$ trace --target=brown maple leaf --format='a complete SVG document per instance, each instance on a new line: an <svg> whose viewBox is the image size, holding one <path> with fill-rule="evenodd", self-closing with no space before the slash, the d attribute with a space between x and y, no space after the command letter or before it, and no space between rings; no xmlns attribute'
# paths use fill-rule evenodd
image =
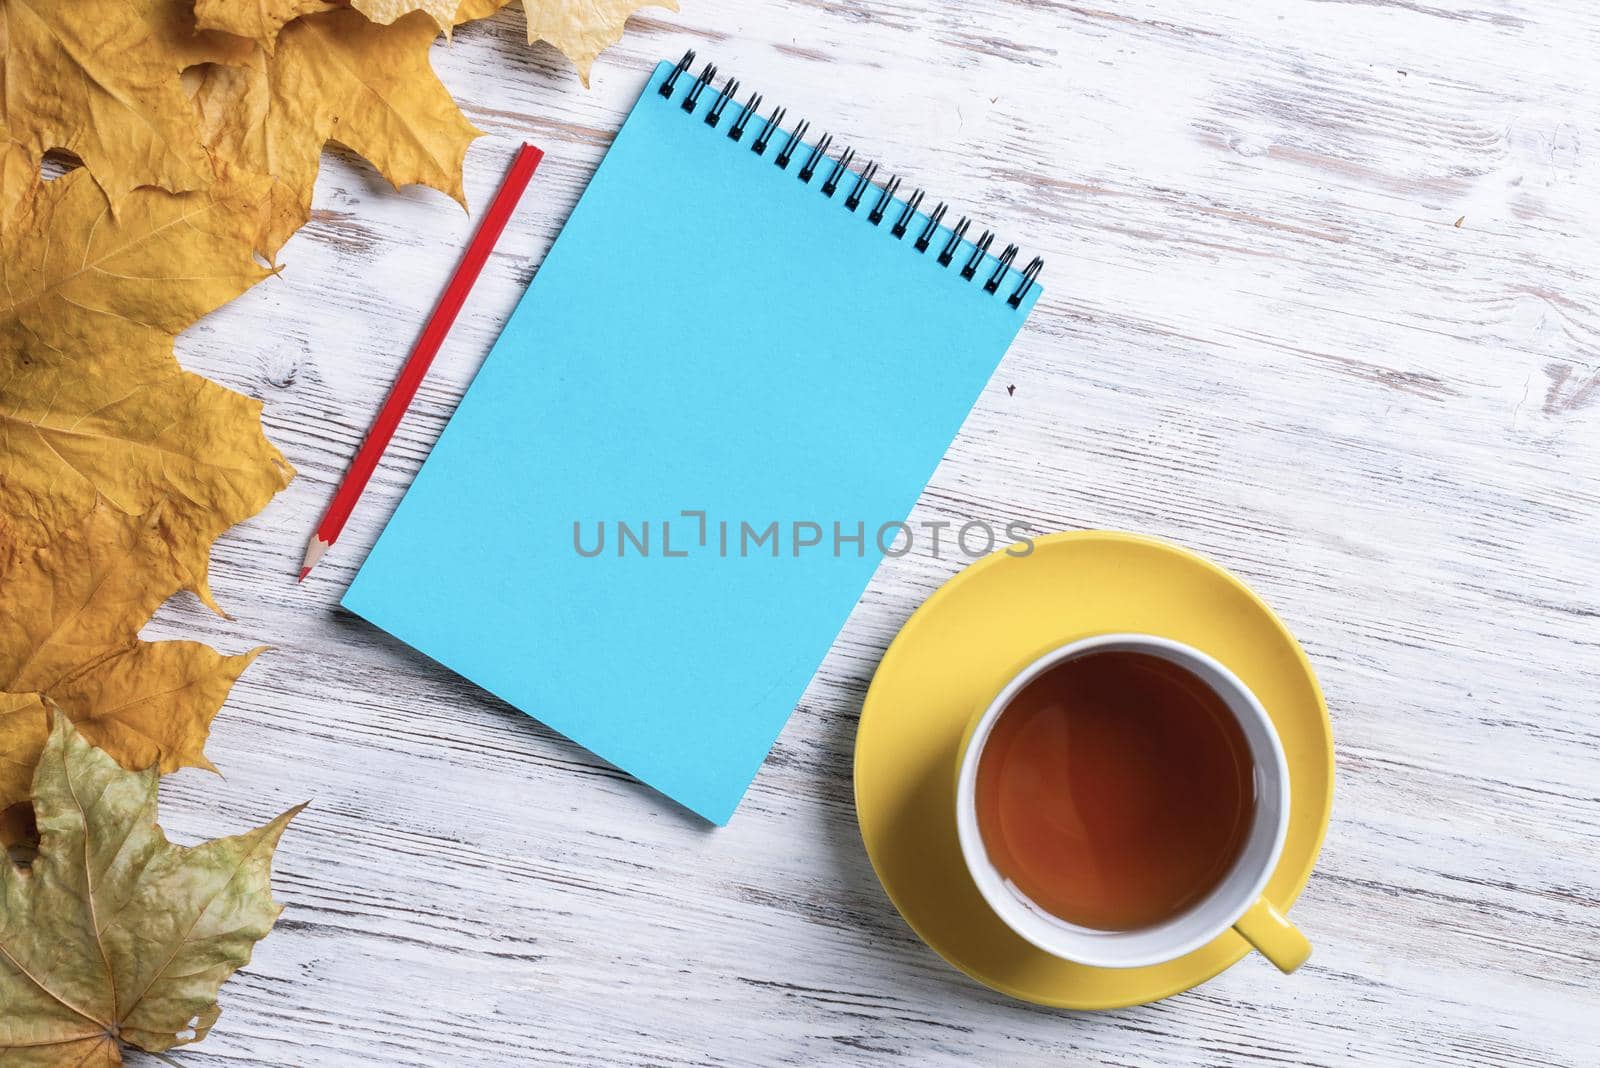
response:
<svg viewBox="0 0 1600 1068"><path fill-rule="evenodd" d="M0 1047L0 1061L15 1068L120 1065L123 1043L157 1052L202 1040L221 1014L216 1000L222 983L249 960L255 943L268 933L282 909L271 898L271 865L278 839L302 805L247 833L186 848L169 843L157 822L158 773L153 769L130 773L74 731L65 717L56 715L32 783L33 807L41 837L37 855L27 871L0 857Z"/></svg>

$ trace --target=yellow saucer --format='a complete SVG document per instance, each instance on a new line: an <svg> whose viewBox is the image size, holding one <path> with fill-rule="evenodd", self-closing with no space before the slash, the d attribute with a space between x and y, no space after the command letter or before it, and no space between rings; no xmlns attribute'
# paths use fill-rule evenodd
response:
<svg viewBox="0 0 1600 1068"><path fill-rule="evenodd" d="M993 553L953 577L915 612L883 656L864 703L856 740L854 779L858 818L866 848L885 891L915 932L947 961L981 983L1024 1001L1071 1009L1107 1009L1160 1000L1210 979L1245 956L1249 946L1230 930L1197 951L1165 964L1133 969L1101 969L1070 963L1046 954L1012 932L989 910L963 864L954 819L956 750L969 719L1032 654L1091 634L1140 631L1187 643L1215 657L1239 676L1262 701L1280 734L1291 774L1291 809L1286 844L1265 896L1284 911L1301 892L1314 866L1329 821L1333 782L1333 745L1326 707L1311 666L1297 642L1270 608L1228 572L1186 550L1152 538L1108 531L1042 536L1026 558Z"/></svg>

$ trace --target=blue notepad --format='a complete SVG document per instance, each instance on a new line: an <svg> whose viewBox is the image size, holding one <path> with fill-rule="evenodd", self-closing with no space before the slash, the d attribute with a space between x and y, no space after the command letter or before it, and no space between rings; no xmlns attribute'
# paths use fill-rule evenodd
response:
<svg viewBox="0 0 1600 1068"><path fill-rule="evenodd" d="M905 518L1041 291L1030 271L956 236L936 218L836 163L837 159L685 67L660 64L428 459L342 601L345 606L715 823L726 823L879 563L881 534L897 552L905 538L892 524Z"/></svg>

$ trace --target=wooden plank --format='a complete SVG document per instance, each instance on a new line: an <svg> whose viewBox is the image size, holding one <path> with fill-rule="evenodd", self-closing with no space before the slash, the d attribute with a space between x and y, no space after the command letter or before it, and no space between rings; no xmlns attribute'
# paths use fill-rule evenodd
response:
<svg viewBox="0 0 1600 1068"><path fill-rule="evenodd" d="M522 44L523 16L512 10L436 46L435 65L485 136L467 158L468 199L481 208L518 141L533 139L549 156L349 531L303 589L292 584L300 550L472 226L459 208L431 190L392 191L363 162L327 155L312 222L282 253L286 269L179 340L184 364L265 401L268 430L302 474L262 515L221 539L211 579L232 620L216 620L186 596L163 608L147 635L201 637L230 652L270 642L218 720L209 752L227 779L186 771L167 780L165 822L181 840L228 832L310 798L279 854L284 921L224 993L221 1025L184 1064L1089 1063L1115 1064L1594 1063L1600 985L1600 555L1600 330L1596 232L1599 11L1573 0L1447 7L1390 0L1283 5L884 0L870 4L684 0L681 14L649 10L599 63L587 93L560 56ZM1197 991L1151 1006L1092 1016L1033 1009L973 985L915 940L877 887L854 827L849 764L855 718L874 664L901 622L960 562L917 553L883 564L731 827L714 832L555 735L333 607L540 260L654 62L689 47L1047 260L1047 293L919 504L914 519L1025 518L1038 529L1125 528L1177 539L1237 571L1274 605L1305 642L1332 704L1340 765L1335 817L1321 865L1295 912L1318 953L1290 980L1253 957Z"/></svg>

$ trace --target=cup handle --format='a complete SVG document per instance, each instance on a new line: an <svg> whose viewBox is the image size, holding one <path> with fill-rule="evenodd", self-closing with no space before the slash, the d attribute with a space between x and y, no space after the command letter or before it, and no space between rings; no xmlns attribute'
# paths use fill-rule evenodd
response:
<svg viewBox="0 0 1600 1068"><path fill-rule="evenodd" d="M1305 936L1273 905L1263 896L1245 912L1233 926L1234 930L1285 974L1292 973L1311 956L1312 946Z"/></svg>

